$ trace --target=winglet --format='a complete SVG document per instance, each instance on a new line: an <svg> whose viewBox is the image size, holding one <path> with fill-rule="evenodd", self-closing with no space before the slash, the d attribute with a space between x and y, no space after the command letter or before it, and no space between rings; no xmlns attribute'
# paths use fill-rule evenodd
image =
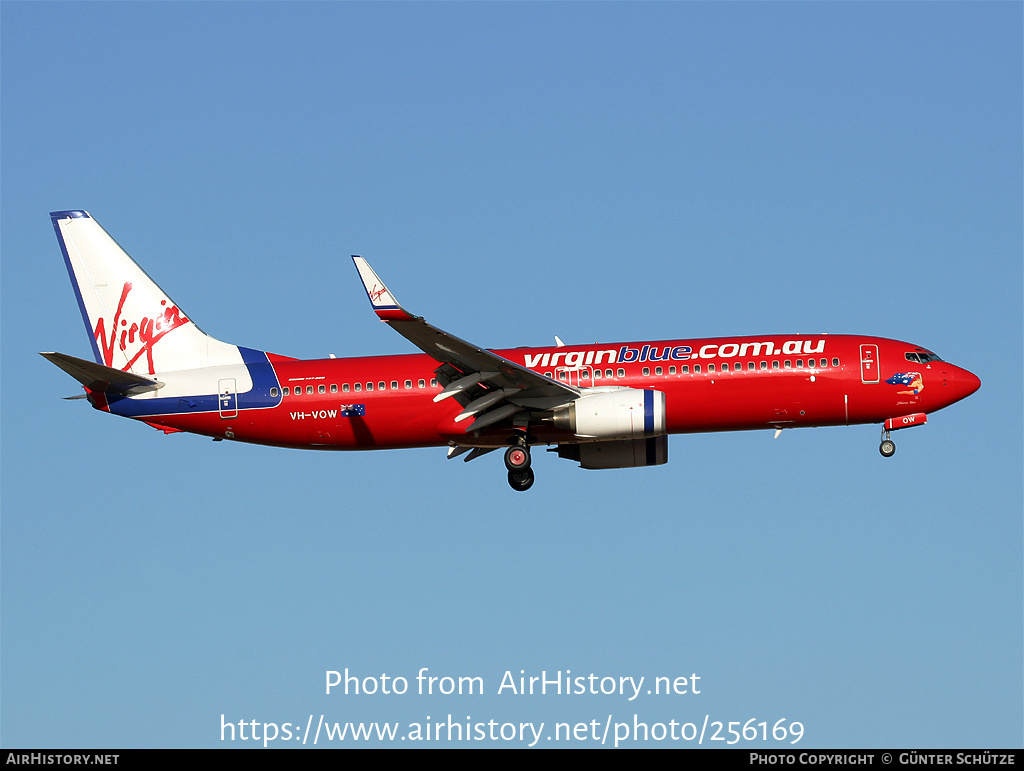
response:
<svg viewBox="0 0 1024 771"><path fill-rule="evenodd" d="M408 321L416 318L403 309L364 258L356 255L351 255L373 309L382 321Z"/></svg>

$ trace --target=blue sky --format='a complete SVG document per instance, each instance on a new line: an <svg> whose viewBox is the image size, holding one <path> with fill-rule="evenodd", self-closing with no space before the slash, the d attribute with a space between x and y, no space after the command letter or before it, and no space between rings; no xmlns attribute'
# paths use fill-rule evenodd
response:
<svg viewBox="0 0 1024 771"><path fill-rule="evenodd" d="M1024 721L1022 522L1022 5L1015 3L672 4L18 3L0 4L2 331L1 740L5 747L222 747L221 714L229 722L388 721L557 722L802 722L805 735L795 747L1021 746ZM489 347L580 342L821 331L870 334L917 342L980 375L983 389L915 431L899 432L893 460L879 457L877 426L673 437L667 466L596 473L536 452L537 485L524 496L508 489L500 458L446 462L443 449L344 454L285 451L168 435L61 400L78 386L36 354L50 349L87 357L89 349L47 212L87 208L203 329L230 342L300 357L411 352L410 344L375 320L347 255L364 254L406 307L452 333ZM701 694L520 696L496 693L504 672L615 676L701 676ZM423 666L435 675L481 677L484 695L325 695L326 670L414 679Z"/></svg>

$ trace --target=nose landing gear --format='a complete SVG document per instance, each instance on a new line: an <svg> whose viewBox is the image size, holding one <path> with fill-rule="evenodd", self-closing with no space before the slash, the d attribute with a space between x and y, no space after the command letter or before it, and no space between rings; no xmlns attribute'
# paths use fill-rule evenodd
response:
<svg viewBox="0 0 1024 771"><path fill-rule="evenodd" d="M882 440L879 447L879 451L882 456L888 458L893 456L896 451L896 445L890 438L890 433L888 429L883 429L882 434Z"/></svg>

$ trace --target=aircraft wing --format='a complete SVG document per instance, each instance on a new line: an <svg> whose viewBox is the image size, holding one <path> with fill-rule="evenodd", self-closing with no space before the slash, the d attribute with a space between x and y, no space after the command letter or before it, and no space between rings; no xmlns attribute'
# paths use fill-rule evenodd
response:
<svg viewBox="0 0 1024 771"><path fill-rule="evenodd" d="M438 370L439 381L446 387L433 399L437 401L455 396L465 409L455 420L460 421L473 417L474 421L466 427L467 432L477 430L510 417L522 410L549 410L573 400L581 394L578 389L528 369L493 352L476 346L435 327L401 307L363 257L353 255L353 260L374 310L379 318L442 365Z"/></svg>

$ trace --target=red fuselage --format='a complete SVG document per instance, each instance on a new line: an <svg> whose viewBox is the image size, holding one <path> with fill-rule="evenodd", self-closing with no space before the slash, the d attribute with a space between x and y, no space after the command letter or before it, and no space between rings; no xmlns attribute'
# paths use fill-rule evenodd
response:
<svg viewBox="0 0 1024 771"><path fill-rule="evenodd" d="M980 387L980 380L969 371L943 361L920 346L883 338L842 335L791 335L498 350L499 355L532 370L581 389L609 386L659 390L665 394L667 433L681 433L877 423L903 416L932 413L968 396ZM146 415L145 421L162 427L256 443L299 448L350 450L434 446L452 443L482 447L505 445L509 427L499 423L478 433L466 433L466 424L453 421L462 408L454 399L433 402L441 387L434 378L438 362L424 354L336 359L299 360L269 355L274 377L269 406L247 408L244 392L230 410ZM543 419L528 426L532 442L540 444L582 441Z"/></svg>

